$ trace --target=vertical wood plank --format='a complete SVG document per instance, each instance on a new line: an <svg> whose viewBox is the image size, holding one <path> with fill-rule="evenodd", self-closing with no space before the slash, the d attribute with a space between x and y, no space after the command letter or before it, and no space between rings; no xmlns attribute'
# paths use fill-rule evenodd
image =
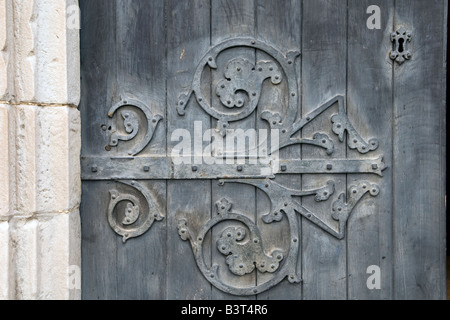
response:
<svg viewBox="0 0 450 320"><path fill-rule="evenodd" d="M272 0L258 0L256 22L257 38L268 42L284 52L301 50L301 0L280 1ZM262 240L268 252L277 249L289 250L289 226L285 217L280 223L265 224L261 218L264 214L269 213L270 203L264 193L258 189L257 198L258 225L262 235L268 235ZM268 84L260 100L257 118L257 128L269 129L266 122L261 119L260 115L265 110L285 114L290 93L285 80L285 86L274 87ZM266 300L271 299L286 299L301 300L301 284L292 284L285 280L270 290L258 295L258 299ZM276 182L293 189L301 190L301 180L299 175L281 175L275 179ZM298 145L282 149L279 154L280 159L301 159L301 149ZM257 273L257 283L261 284L271 279L273 275L269 273ZM301 60L297 59L296 64L298 79L297 84L300 90ZM297 272L301 277L301 253L299 252L297 264ZM256 58L261 61L266 58L263 54L259 53ZM299 110L297 110L297 117L301 117L301 108L299 103ZM300 96L296 97L300 100Z"/></svg>
<svg viewBox="0 0 450 320"><path fill-rule="evenodd" d="M394 231L394 287L396 299L445 299L445 186L444 182L445 170L445 83L443 71L445 67L445 38L447 1L396 0L395 28L403 26L412 32L412 41L407 44L412 54L412 59L401 65L395 64L394 75Z"/></svg>
<svg viewBox="0 0 450 320"><path fill-rule="evenodd" d="M82 94L80 108L82 124L82 155L107 153L103 148L107 142L106 134L102 134L101 125L105 123L105 117L109 108L117 98L116 89L117 76L116 68L110 68L116 64L116 47L115 38L116 22L115 18L116 6L115 2L102 2L80 1L82 30L81 36ZM116 245L116 236L109 226L106 217L106 208L109 196L106 190L111 184L100 182L84 182L82 188L82 200L80 209L82 229L82 299L116 299L118 292L116 277L117 272Z"/></svg>
<svg viewBox="0 0 450 320"><path fill-rule="evenodd" d="M211 0L211 45L214 46L228 38L248 36L254 37L255 33L255 4L254 0L248 0L244 1L236 0ZM223 186L219 186L213 181L212 188L212 205L223 198L227 199L233 203L233 210L245 215L254 220L256 215L256 192L254 187L246 185L228 183ZM236 226L236 223L228 222L220 223L213 231L212 248L212 262L219 265L219 271L223 281L237 287L248 287L256 284L256 273L240 276L233 275L229 269L225 262L225 258L217 249L216 244L224 229L229 226ZM254 50L237 48L220 54L217 63L222 66L232 59L239 57L245 58L252 62L256 61ZM245 130L256 127L256 115L253 114L245 119L234 123L230 123L230 129L236 129L241 128ZM241 298L223 292L213 287L213 299L232 299ZM223 74L212 74L212 90L214 93L216 80L223 79ZM212 103L221 103L213 95ZM212 121L214 129L216 126L216 121Z"/></svg>
<svg viewBox="0 0 450 320"><path fill-rule="evenodd" d="M303 4L302 87L302 111L304 116L325 102L337 95L344 95L346 90L347 10L345 2L333 0L304 0ZM302 218L302 249L303 299L346 299L346 240L339 240ZM331 116L337 112L337 106L331 108L312 123L303 129L303 138L312 137L315 132L324 132L335 142L335 150L332 156L327 156L324 150L319 150L310 146L302 146L302 159L318 159L337 158L342 159L346 157L345 144L339 143L331 129ZM335 181L336 191L331 199L323 203L318 203L310 197L303 199L303 205L318 214L323 214L322 218L333 223L329 213L332 204L340 193L345 192L346 186L346 175L322 175L302 175L302 187L306 190L326 185L328 180Z"/></svg>
<svg viewBox="0 0 450 320"><path fill-rule="evenodd" d="M348 150L348 159L364 158L375 159L382 155L388 168L382 177L360 174L348 175L348 186L355 181L367 180L380 186L380 194L376 197L365 196L353 210L348 221L347 243L348 277L348 299L392 299L392 135L392 65L389 56L391 45L389 35L392 29L394 11L392 0L377 1L376 5L380 8L381 29L368 29L366 23L371 14L367 14L367 8L375 3L368 0L349 0L348 62L347 114L364 139L378 138L379 143L379 149L366 155L361 155L355 150ZM367 280L371 274L367 273L368 266L377 265L380 269L380 289L368 289Z"/></svg>
<svg viewBox="0 0 450 320"><path fill-rule="evenodd" d="M163 43L165 39L164 0L150 1L141 0L135 1L117 0L116 14L118 27L116 31L118 61L117 68L118 91L122 100L137 99L148 105L152 110L153 114L165 115L166 73L166 51ZM165 295L165 269L164 263L166 255L166 243L165 239L166 227L164 221L154 223L147 233L140 237L130 240L123 244L121 237L116 237L118 268L117 280L120 290L118 298L123 299L163 299ZM147 148L140 155L165 155L166 138L165 121L161 121L152 140ZM155 199L160 199L158 206L161 210L161 214L165 215L165 205L166 187L165 182L151 181L144 184ZM141 132L145 134L145 122L142 118ZM139 136L129 142L136 145Z"/></svg>
<svg viewBox="0 0 450 320"><path fill-rule="evenodd" d="M116 255L117 249L116 235L108 224L104 207L109 200L109 194L103 191L114 183L94 182L85 182L82 187L83 197L80 208L81 217L82 251L82 264L81 268L82 272L82 299L87 300L114 300L118 298L119 290L116 279L117 273L118 263Z"/></svg>
<svg viewBox="0 0 450 320"><path fill-rule="evenodd" d="M179 141L171 141L171 136L175 129L186 129L194 138L194 121L200 121L203 128L210 128L210 118L198 105L195 99L191 99L184 116L179 116L176 111L179 95L189 90L197 65L204 54L208 51L210 43L210 3L206 0L197 0L193 1L169 1L167 5L167 72L168 76L167 81L168 156ZM179 219L185 219L192 224L189 227L196 233L211 217L211 181L168 181L167 192L167 250L166 269L167 283L167 299L206 299L211 298L211 286L203 276L197 267L190 243L186 241L182 241L177 230ZM211 249L208 245L205 249L207 256ZM209 242L205 239L205 246Z"/></svg>

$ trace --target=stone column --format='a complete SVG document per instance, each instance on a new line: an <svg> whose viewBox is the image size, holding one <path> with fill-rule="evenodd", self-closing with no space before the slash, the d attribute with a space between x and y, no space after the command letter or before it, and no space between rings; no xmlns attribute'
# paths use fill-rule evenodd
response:
<svg viewBox="0 0 450 320"><path fill-rule="evenodd" d="M79 207L81 195L80 166L79 162L81 141L80 118L78 108L80 93L79 31L73 23L78 8L76 0L0 0L0 299L80 299L80 230Z"/></svg>

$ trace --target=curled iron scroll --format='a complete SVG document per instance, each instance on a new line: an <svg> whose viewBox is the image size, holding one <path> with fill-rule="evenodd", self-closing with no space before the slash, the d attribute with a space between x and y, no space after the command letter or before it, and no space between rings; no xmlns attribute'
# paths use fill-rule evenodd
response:
<svg viewBox="0 0 450 320"><path fill-rule="evenodd" d="M141 111L145 116L147 124L146 131L144 138L139 142L130 150L129 150L127 155L134 156L140 153L150 142L159 123L164 118L159 114L154 115L149 107L141 101L133 99L127 99L116 104L108 111L108 117L112 119L119 109L127 106L135 108ZM139 116L135 111L126 110L121 112L124 128L127 134L121 134L116 128L111 134L109 143L109 147L117 147L120 141L130 141L136 137L140 129Z"/></svg>
<svg viewBox="0 0 450 320"><path fill-rule="evenodd" d="M155 221L160 221L164 218L159 209L151 193L143 186L135 181L117 181L120 183L133 188L135 192L141 195L144 201L142 201L135 194L121 192L116 189L109 190L110 198L107 215L110 226L118 235L122 236L124 244L128 239L141 236L143 234L148 231ZM123 214L117 213L116 209L121 202L126 203ZM121 220L118 216L122 216Z"/></svg>

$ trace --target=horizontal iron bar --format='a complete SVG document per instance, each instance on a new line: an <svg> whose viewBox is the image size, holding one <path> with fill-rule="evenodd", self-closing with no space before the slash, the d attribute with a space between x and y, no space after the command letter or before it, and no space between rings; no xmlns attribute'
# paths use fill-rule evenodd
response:
<svg viewBox="0 0 450 320"><path fill-rule="evenodd" d="M217 163L220 159L213 158L205 159L199 164L193 164L179 163L180 158L176 159L169 157L106 157L84 156L81 159L81 180L188 180L229 179L264 178L274 178L276 174L315 174L362 173L375 174L381 176L385 166L381 157L375 159L353 160L297 160L297 159L273 161L267 164L262 163L230 164L225 163L221 164Z"/></svg>

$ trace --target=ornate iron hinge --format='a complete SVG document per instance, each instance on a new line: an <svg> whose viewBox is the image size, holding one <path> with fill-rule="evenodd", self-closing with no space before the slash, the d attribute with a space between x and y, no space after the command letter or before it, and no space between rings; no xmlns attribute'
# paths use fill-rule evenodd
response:
<svg viewBox="0 0 450 320"><path fill-rule="evenodd" d="M191 221L181 217L178 223L178 232L182 240L189 241L197 264L201 272L210 283L221 290L236 295L254 295L269 289L286 278L292 283L298 283L302 280L297 274L297 259L300 241L298 219L299 215L338 239L344 239L347 221L354 208L366 194L375 197L380 193L379 186L369 180L357 181L348 188L346 192L336 195L335 181L331 180L325 185L309 190L292 189L277 182L275 177L285 174L342 174L362 173L381 176L386 167L381 156L354 160L342 159L318 159L314 160L284 159L262 163L210 165L208 161L195 165L180 163L172 156L136 157L150 142L163 116L155 115L150 107L139 101L127 99L112 107L109 113L110 118L120 112L126 134L120 133L118 128L111 126L107 150L118 146L120 142L135 139L140 129L138 118L129 108L135 108L145 115L147 126L141 142L121 156L109 157L82 157L83 180L114 180L127 187L135 189L133 196L115 189L110 190L110 201L107 214L110 227L123 238L124 242L145 233L155 221L162 221L164 215L151 194L138 181L148 179L217 180L220 186L231 183L251 185L268 195L271 205L269 211L262 219L266 225L275 224L285 218L289 225L289 250L277 249L268 252L258 225L244 214L234 210L232 200L225 198L216 203L216 214L198 230L191 227ZM334 96L305 116L297 120L298 100L299 93L295 65L295 59L301 54L297 51L283 53L268 43L254 39L237 38L225 41L211 48L200 62L194 75L191 87L179 96L176 108L180 117L185 115L190 102L194 97L201 108L217 121L216 133L223 138L229 134L230 123L244 119L254 113L260 101L264 82L269 81L275 87L285 82L289 93L287 110L284 114L267 111L261 113L261 118L268 123L271 132L278 132L278 143L269 151L269 158L282 149L295 144L303 144L323 149L329 157L335 150L335 139L322 132L316 132L311 140L295 135L333 106L337 106L337 113L330 118L330 126L338 141L361 154L367 154L378 149L379 141L374 138L366 140L358 132L346 114L346 98L341 95ZM220 276L217 265L208 265L203 255L203 248L207 234L216 226L225 221L235 221L237 226L228 226L222 230L215 246L225 257L229 270L237 277L254 272L271 273L270 281L247 287L239 287L226 283ZM248 48L265 53L265 58L254 63L243 57L234 57L227 62L223 72L223 78L216 82L213 92L220 102L220 107L212 105L202 92L201 85L205 69L218 70L217 58L225 50L238 47ZM336 199L330 204L328 213L337 224L332 225L319 214L306 207L298 199L312 196L317 203ZM218 150L211 156L212 160L228 156L225 150ZM118 214L119 207L123 212Z"/></svg>

